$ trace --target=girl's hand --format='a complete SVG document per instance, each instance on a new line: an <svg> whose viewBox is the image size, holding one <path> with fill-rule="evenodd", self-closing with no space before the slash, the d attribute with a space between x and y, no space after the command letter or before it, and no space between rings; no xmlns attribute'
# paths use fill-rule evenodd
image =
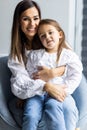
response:
<svg viewBox="0 0 87 130"><path fill-rule="evenodd" d="M38 72L34 73L33 74L33 78L36 79L40 79L45 81L46 82L53 78L58 76L62 76L64 74L65 70L65 66L61 66L59 67L50 69L50 68L43 66L39 66L38 68Z"/></svg>
<svg viewBox="0 0 87 130"><path fill-rule="evenodd" d="M46 83L44 89L44 91L48 92L49 95L55 98L61 102L63 102L66 97L66 91L65 93L66 85L62 84L63 85L55 85L50 83Z"/></svg>

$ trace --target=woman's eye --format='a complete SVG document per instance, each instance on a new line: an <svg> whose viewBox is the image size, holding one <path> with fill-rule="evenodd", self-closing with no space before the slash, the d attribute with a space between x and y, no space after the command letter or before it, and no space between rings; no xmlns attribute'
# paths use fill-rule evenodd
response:
<svg viewBox="0 0 87 130"><path fill-rule="evenodd" d="M35 17L37 18L34 18L34 20L39 20L39 17Z"/></svg>
<svg viewBox="0 0 87 130"><path fill-rule="evenodd" d="M25 17L23 17L22 20L25 21L29 20L29 18Z"/></svg>

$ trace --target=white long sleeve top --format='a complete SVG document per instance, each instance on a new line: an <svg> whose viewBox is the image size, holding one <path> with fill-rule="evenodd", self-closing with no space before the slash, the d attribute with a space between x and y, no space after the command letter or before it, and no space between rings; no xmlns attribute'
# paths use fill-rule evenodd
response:
<svg viewBox="0 0 87 130"><path fill-rule="evenodd" d="M83 71L82 64L79 58L76 54L76 53L68 49L63 49L62 54L61 52L60 58L57 64L57 61L56 63L57 55L56 53L50 53L52 54L47 53L44 49L41 49L39 50L30 51L29 55L28 56L28 61L26 67L26 69L23 63L18 63L20 62L16 59L17 60L11 59L9 58L8 62L8 66L10 69L12 73L11 82L11 88L13 93L18 97L22 99L25 99L33 96L37 94L39 95L43 94L43 89L45 82L39 79L37 80L33 80L32 77L32 73L36 72L38 66L46 66L50 68L53 68L58 67L64 65L66 65L66 69L64 75L59 77L54 78L48 82L51 82L55 84L61 84L65 83L67 86L66 90L67 94L72 94L73 92L78 86L81 80L82 74L82 69Z"/></svg>

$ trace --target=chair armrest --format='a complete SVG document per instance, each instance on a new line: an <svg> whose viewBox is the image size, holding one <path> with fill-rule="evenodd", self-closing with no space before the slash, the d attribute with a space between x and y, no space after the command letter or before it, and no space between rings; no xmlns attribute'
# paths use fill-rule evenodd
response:
<svg viewBox="0 0 87 130"><path fill-rule="evenodd" d="M84 75L83 74L81 82L79 86L75 91L73 95L74 98L76 102L76 104L80 114L80 118L81 118L86 115L84 114L87 114L87 100L86 102L87 98L87 81Z"/></svg>
<svg viewBox="0 0 87 130"><path fill-rule="evenodd" d="M7 66L7 61L8 57L1 57L0 60L0 115L2 119L10 125L16 127L17 125L13 118L12 117L12 116L8 108L8 102L10 98L12 98L13 95L12 94L10 88L10 79L11 73Z"/></svg>

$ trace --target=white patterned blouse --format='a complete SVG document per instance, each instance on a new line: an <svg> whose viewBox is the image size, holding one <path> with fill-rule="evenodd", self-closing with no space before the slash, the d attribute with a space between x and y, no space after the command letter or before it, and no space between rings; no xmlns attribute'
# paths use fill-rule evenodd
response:
<svg viewBox="0 0 87 130"><path fill-rule="evenodd" d="M16 57L16 60L9 58L8 62L8 66L10 69L12 73L11 82L11 87L13 94L22 99L25 99L31 97L35 95L40 95L44 93L43 90L43 89L45 82L39 79L35 80L32 79L32 73L36 72L38 66L46 66L50 68L53 68L61 66L66 65L66 69L64 74L62 76L53 78L53 79L49 81L55 84L61 84L65 83L67 87L66 90L67 94L72 94L77 87L78 87L81 80L83 67L82 68L82 64L79 58L76 54L76 53L68 49L63 49L59 59L58 64L56 61L57 57L57 53L47 53L44 48L39 50L34 50L30 51L28 55L28 59L26 67L26 69L23 63L24 62L20 63L19 62Z"/></svg>

